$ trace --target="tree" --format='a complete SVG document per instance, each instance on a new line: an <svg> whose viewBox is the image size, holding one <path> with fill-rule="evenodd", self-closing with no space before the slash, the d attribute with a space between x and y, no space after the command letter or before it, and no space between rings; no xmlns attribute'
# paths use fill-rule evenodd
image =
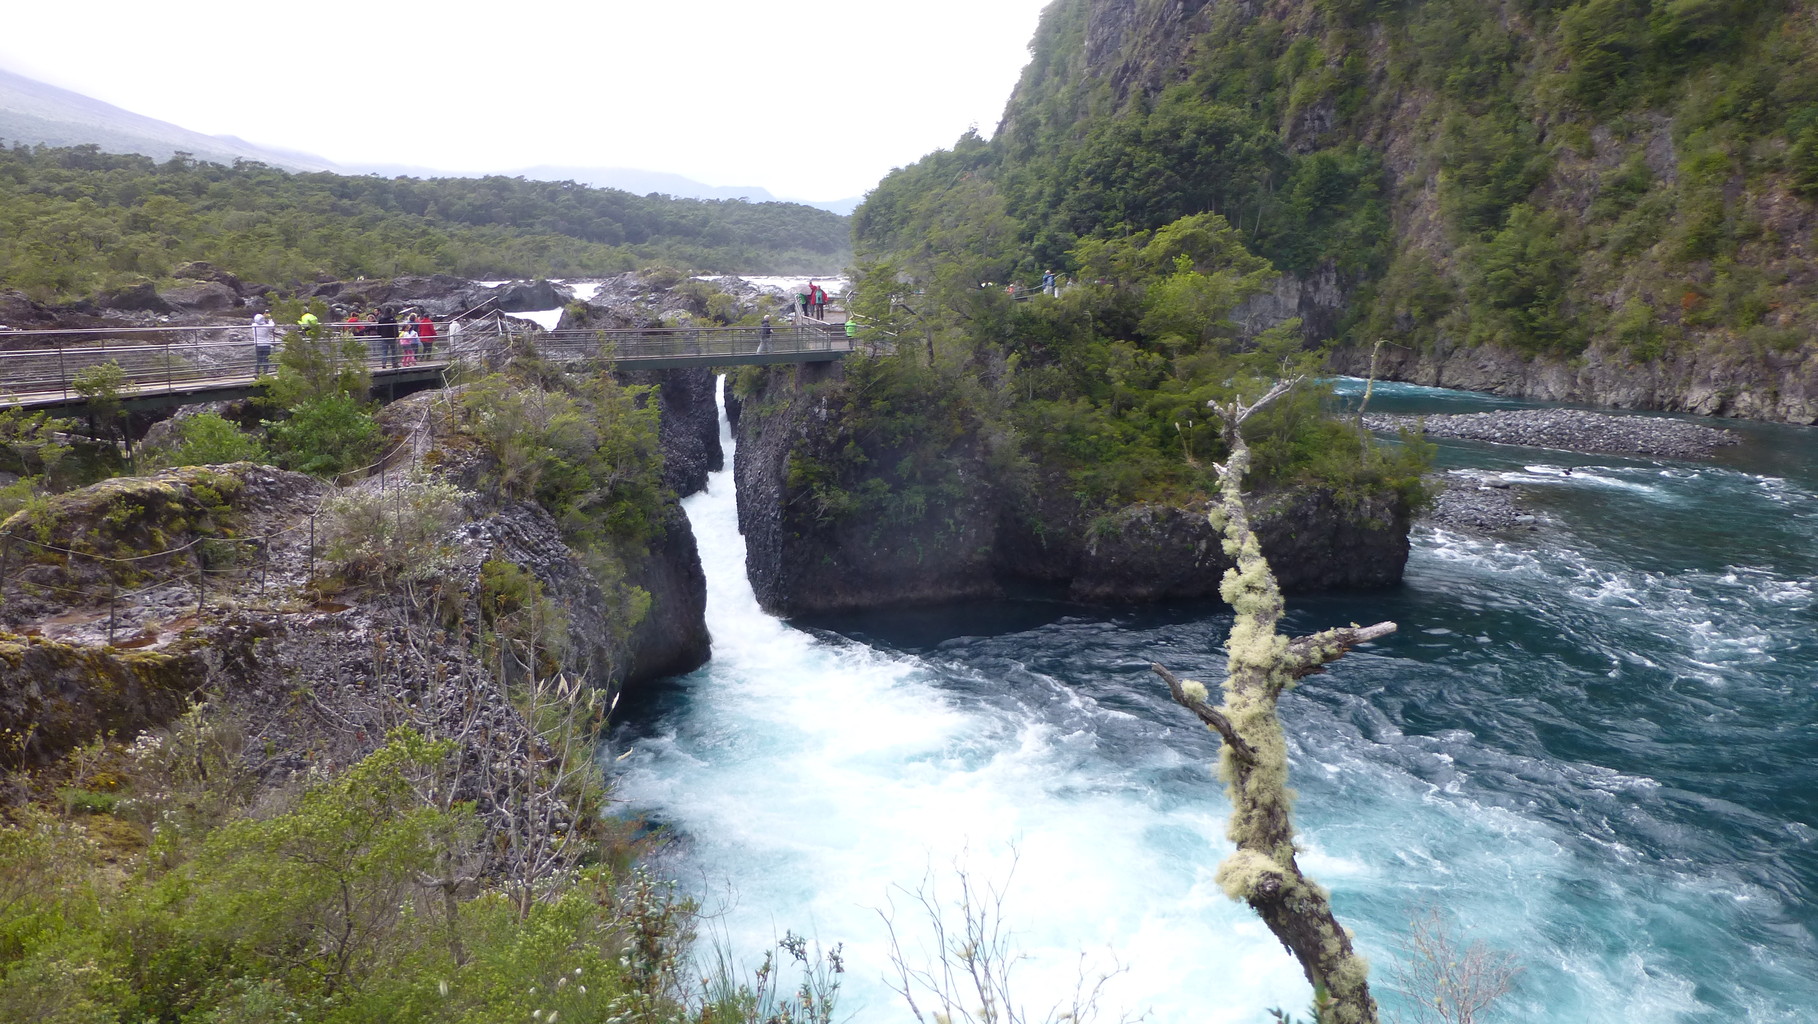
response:
<svg viewBox="0 0 1818 1024"><path fill-rule="evenodd" d="M116 437L123 439L129 456L131 451L131 438L125 422L126 411L123 403L124 391L133 384L117 361L111 359L76 372L71 380L71 388L87 400L87 414L91 437L112 439Z"/></svg>
<svg viewBox="0 0 1818 1024"><path fill-rule="evenodd" d="M1251 454L1239 428L1253 413L1288 393L1300 378L1278 383L1252 404L1236 400L1212 407L1221 422L1230 457L1218 470L1221 490L1208 518L1223 534L1225 551L1236 560L1223 579L1220 593L1236 612L1228 641L1228 664L1221 705L1212 707L1204 683L1179 679L1158 663L1151 668L1166 682L1173 697L1223 739L1218 771L1233 807L1227 834L1238 848L1220 865L1217 878L1226 894L1249 905L1301 964L1322 1008L1321 1024L1376 1024L1379 1014L1367 980L1368 964L1354 951L1350 934L1335 920L1326 890L1302 873L1296 859L1285 739L1277 711L1278 698L1300 678L1319 671L1356 644L1388 635L1397 628L1392 622L1332 629L1290 640L1276 630L1285 610L1280 590L1249 521L1242 489Z"/></svg>

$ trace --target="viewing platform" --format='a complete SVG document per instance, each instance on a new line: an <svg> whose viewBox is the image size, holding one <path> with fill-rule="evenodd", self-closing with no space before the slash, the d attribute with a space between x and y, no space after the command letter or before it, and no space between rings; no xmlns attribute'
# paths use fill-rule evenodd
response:
<svg viewBox="0 0 1818 1024"><path fill-rule="evenodd" d="M388 353L379 337L351 334L343 324L323 324L311 340L331 362L354 357L370 371L375 393L387 395L446 385L453 380L496 370L512 354L527 352L562 363L600 358L624 369L663 369L837 361L855 350L842 326L810 320L767 328L753 327L544 331L500 315L460 324L457 332L445 333L452 324L439 324L432 349L405 367L402 352ZM262 391L250 325L202 327L117 328L0 332L0 407L78 413L91 399L84 391L84 374L112 362L120 367L124 379L117 392L124 409L153 409L252 397ZM274 372L284 345L300 330L293 325L280 325L264 372ZM357 357L342 353L352 343L362 347Z"/></svg>

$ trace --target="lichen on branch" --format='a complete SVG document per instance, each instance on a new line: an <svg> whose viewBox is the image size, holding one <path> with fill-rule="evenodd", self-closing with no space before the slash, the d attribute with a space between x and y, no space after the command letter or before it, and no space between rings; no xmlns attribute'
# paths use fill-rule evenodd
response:
<svg viewBox="0 0 1818 1024"><path fill-rule="evenodd" d="M1255 402L1214 405L1231 455L1218 469L1221 488L1207 519L1223 533L1225 549L1237 562L1222 579L1221 594L1236 612L1227 643L1227 671L1220 705L1212 707L1204 683L1179 679L1159 664L1151 667L1166 682L1173 697L1223 739L1218 771L1233 807L1227 833L1237 848L1219 867L1216 880L1231 898L1247 902L1301 965L1308 980L1326 1000L1321 1024L1376 1024L1379 1012L1367 982L1368 964L1354 950L1350 934L1335 920L1327 891L1302 873L1296 859L1285 738L1277 712L1279 696L1301 677L1319 671L1353 645L1393 633L1395 623L1342 627L1291 640L1277 630L1285 608L1278 584L1251 527L1242 489L1251 456L1240 431L1244 419L1294 388L1297 379L1279 382Z"/></svg>

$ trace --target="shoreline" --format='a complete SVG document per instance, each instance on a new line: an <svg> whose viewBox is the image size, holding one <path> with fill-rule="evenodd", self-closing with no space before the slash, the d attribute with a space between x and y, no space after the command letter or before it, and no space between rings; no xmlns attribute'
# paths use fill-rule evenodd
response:
<svg viewBox="0 0 1818 1024"><path fill-rule="evenodd" d="M1408 414L1367 414L1361 418L1366 429L1385 432L1407 429L1428 437L1461 439L1591 454L1664 458L1694 459L1712 456L1719 448L1741 443L1741 437L1731 431L1664 417L1613 414L1573 409L1524 409L1417 416Z"/></svg>

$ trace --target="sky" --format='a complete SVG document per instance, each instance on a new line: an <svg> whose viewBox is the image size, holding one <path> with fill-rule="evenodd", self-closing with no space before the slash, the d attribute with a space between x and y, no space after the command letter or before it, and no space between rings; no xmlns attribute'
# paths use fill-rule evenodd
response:
<svg viewBox="0 0 1818 1024"><path fill-rule="evenodd" d="M184 128L322 156L337 163L398 163L456 172L495 171L549 164L667 171L718 186L758 185L783 198L827 201L863 194L891 169L951 144L972 125L990 136L1024 64L1044 0L823 0L811 6L757 0L534 0L403 4L388 0L177 0L161 4L112 0L21 0L9 4L0 38L0 67Z"/></svg>

